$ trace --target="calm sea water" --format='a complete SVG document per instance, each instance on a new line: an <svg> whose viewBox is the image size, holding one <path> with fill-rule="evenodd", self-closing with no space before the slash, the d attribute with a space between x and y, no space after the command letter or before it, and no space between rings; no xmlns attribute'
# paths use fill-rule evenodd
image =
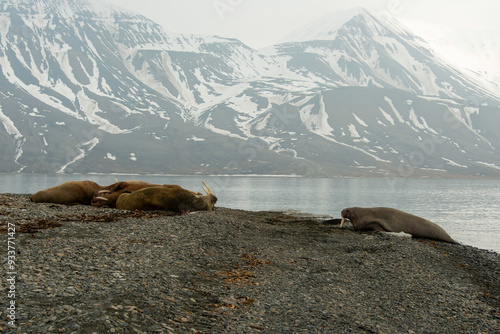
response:
<svg viewBox="0 0 500 334"><path fill-rule="evenodd" d="M334 178L266 177L241 177L215 176L101 175L27 174L0 174L1 193L32 193L71 180L92 180L102 185L113 184L116 178L121 181L137 179L160 184L177 184L192 190L202 191L202 181L206 182L219 199L217 205L230 208L258 211L263 210L297 210L318 214L327 214L339 219L342 208L354 206L384 206L396 208L428 219L443 227L454 239L465 244L484 249L493 250L500 253L500 180L411 179Z"/></svg>

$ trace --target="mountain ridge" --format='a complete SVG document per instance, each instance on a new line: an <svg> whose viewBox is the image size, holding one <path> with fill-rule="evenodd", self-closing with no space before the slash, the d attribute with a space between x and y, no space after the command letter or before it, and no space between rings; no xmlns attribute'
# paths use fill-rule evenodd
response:
<svg viewBox="0 0 500 334"><path fill-rule="evenodd" d="M410 176L500 176L500 161L496 154L500 141L493 126L499 120L500 100L477 82L445 63L420 44L418 37L397 28L363 9L346 21L329 40L302 41L279 44L263 53L253 49L238 40L212 36L173 34L145 17L105 5L98 19L89 8L94 1L43 0L43 4L64 9L44 13L37 1L9 2L0 11L0 84L5 88L0 94L0 139L3 144L0 170L4 172L112 172L151 173L292 174L312 176L403 176L412 171Z"/></svg>

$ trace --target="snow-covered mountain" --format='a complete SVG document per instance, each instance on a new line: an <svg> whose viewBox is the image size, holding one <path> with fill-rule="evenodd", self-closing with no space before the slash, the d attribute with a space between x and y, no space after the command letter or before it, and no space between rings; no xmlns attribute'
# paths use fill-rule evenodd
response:
<svg viewBox="0 0 500 334"><path fill-rule="evenodd" d="M436 57L422 40L394 22L388 22L365 10L359 9L327 17L290 35L279 44L265 50L253 50L237 40L211 36L197 36L172 33L142 16L92 0L11 0L0 3L0 114L1 172L91 172L263 174L410 176L433 175L500 175L499 138L495 126L500 120L500 99L482 84Z"/></svg>

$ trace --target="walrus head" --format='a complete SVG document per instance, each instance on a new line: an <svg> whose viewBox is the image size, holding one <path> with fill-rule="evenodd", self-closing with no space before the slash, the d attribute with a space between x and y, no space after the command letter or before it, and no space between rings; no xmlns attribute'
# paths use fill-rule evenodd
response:
<svg viewBox="0 0 500 334"><path fill-rule="evenodd" d="M91 206L103 207L101 206L115 207L116 201L117 199L125 189L129 189L133 186L133 190L141 189L141 188L154 185L146 182L138 181L123 181L121 182L117 182L111 185L107 186L100 190L94 192L91 202Z"/></svg>
<svg viewBox="0 0 500 334"><path fill-rule="evenodd" d="M116 200L116 197L110 202L113 192L121 190L125 188L129 185L127 182L117 182L119 181L102 189L94 192L91 201L91 205L94 206L101 207L106 205L107 206L112 202L113 205ZM119 196L119 193L114 196L115 197Z"/></svg>
<svg viewBox="0 0 500 334"><path fill-rule="evenodd" d="M105 206L109 199L103 196L107 195L111 193L109 190L102 190L100 191L96 191L93 195L92 199L91 200L91 205L94 206L101 207Z"/></svg>
<svg viewBox="0 0 500 334"><path fill-rule="evenodd" d="M217 198L212 192L208 185L204 182L201 182L206 186L201 188L205 191L206 195L196 194L195 196L194 194L195 198L193 205L194 206L199 210L205 210L210 211L218 200Z"/></svg>
<svg viewBox="0 0 500 334"><path fill-rule="evenodd" d="M347 219L352 222L352 220L357 218L356 212L349 209L351 208L347 208L343 210L342 209L341 215L342 219L341 222L340 227L343 227L344 224L346 219Z"/></svg>
<svg viewBox="0 0 500 334"><path fill-rule="evenodd" d="M342 228L347 218L352 225L355 230L364 231L387 231L383 226L385 224L381 224L380 215L373 215L373 208L349 207L351 208L346 208L341 212L342 220L340 226Z"/></svg>

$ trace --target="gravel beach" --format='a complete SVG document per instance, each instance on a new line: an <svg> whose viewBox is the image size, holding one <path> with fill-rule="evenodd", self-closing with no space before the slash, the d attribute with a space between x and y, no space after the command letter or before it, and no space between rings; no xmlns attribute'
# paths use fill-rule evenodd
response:
<svg viewBox="0 0 500 334"><path fill-rule="evenodd" d="M164 212L133 212L79 205L69 206L29 202L29 195L2 194L0 198L0 207L2 248L1 287L0 331L7 333L490 333L500 333L500 254L471 247L396 236L384 233L360 233L348 228L339 229L339 219L324 220L299 214L278 212L253 212L217 207L212 211L175 215ZM7 264L7 238L14 235L15 259L14 276ZM13 299L15 303L15 329L8 325L13 311L7 308ZM14 234L7 233L9 224L17 226ZM6 298L14 288L15 298ZM15 280L7 281L13 275Z"/></svg>

